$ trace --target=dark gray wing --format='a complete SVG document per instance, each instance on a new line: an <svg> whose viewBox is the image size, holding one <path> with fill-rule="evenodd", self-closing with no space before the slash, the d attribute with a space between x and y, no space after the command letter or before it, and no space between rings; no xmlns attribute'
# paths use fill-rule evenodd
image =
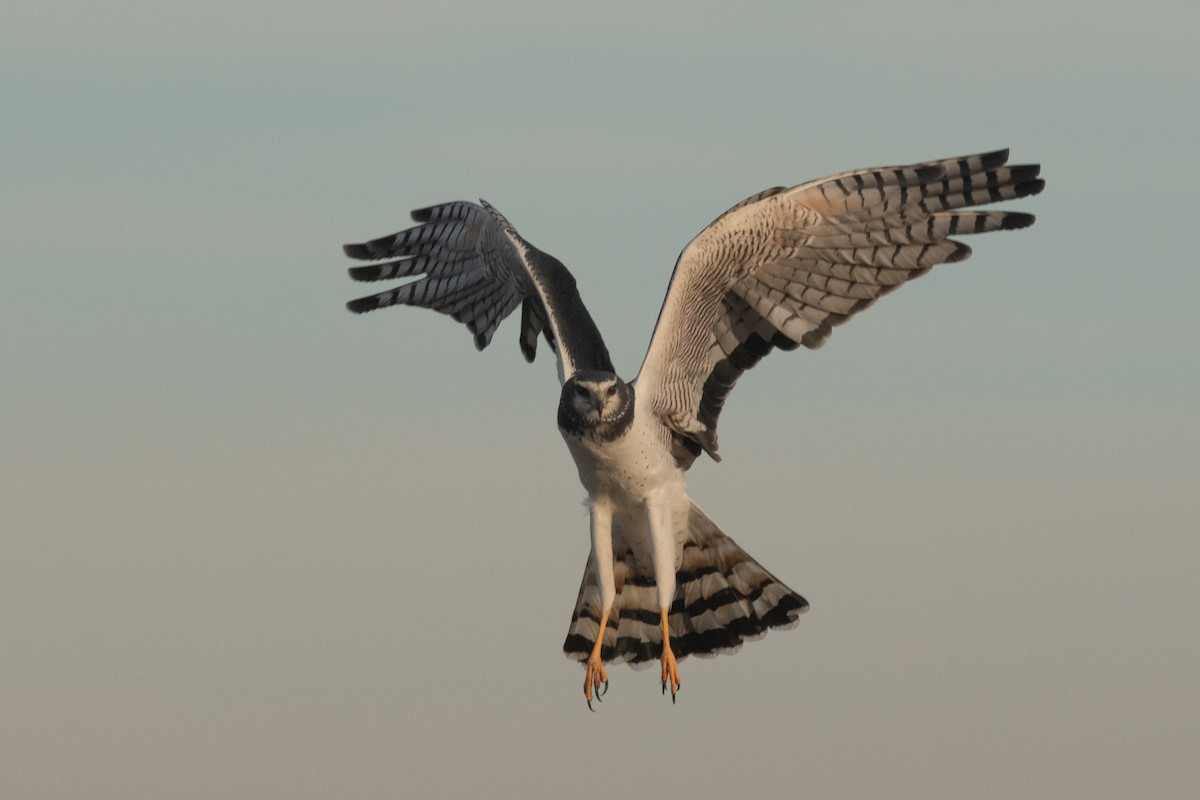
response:
<svg viewBox="0 0 1200 800"><path fill-rule="evenodd" d="M416 210L411 215L417 226L386 237L343 247L347 257L383 262L350 268L349 275L358 282L417 277L392 289L348 302L347 307L356 314L398 304L430 308L463 323L474 335L476 347L481 350L488 345L501 321L521 305L520 349L527 361L533 362L540 333L558 357L560 382L581 370L615 371L603 340L580 297L572 274L556 259L526 242L499 212L483 200L481 204L459 201Z"/></svg>

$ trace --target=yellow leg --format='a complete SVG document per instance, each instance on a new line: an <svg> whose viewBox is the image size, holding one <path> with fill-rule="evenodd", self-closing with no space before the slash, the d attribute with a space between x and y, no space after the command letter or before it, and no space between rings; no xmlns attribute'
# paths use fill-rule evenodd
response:
<svg viewBox="0 0 1200 800"><path fill-rule="evenodd" d="M609 615L606 611L602 616L593 649L587 663L587 670L584 683L584 693L589 709L594 710L591 705L594 690L596 699L599 701L608 688L608 678L606 670L601 659L601 650ZM603 691L600 690L603 684Z"/></svg>
<svg viewBox="0 0 1200 800"><path fill-rule="evenodd" d="M674 704L676 694L681 685L675 657L670 647L669 640L668 613L667 609L661 609L661 624L663 636L662 669L662 690L665 695L669 684L672 698Z"/></svg>

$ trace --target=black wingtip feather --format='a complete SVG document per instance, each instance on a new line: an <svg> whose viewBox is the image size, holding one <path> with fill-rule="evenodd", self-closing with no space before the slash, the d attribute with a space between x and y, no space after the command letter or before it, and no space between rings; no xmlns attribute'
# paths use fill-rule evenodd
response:
<svg viewBox="0 0 1200 800"><path fill-rule="evenodd" d="M371 253L366 243L356 243L352 244L347 244L343 245L344 254L349 257L361 260L372 260L375 258Z"/></svg>
<svg viewBox="0 0 1200 800"><path fill-rule="evenodd" d="M359 314L379 308L379 303L378 296L371 296L360 298L347 302L346 306L348 310L354 313Z"/></svg>
<svg viewBox="0 0 1200 800"><path fill-rule="evenodd" d="M1002 166L1007 163L1010 153L1009 147L982 154L981 157L982 168L986 170L993 169Z"/></svg>
<svg viewBox="0 0 1200 800"><path fill-rule="evenodd" d="M1010 180L1014 183L1020 183L1033 180L1039 176L1041 164L1026 164L1014 166L1010 168Z"/></svg>
<svg viewBox="0 0 1200 800"><path fill-rule="evenodd" d="M354 280L360 282L371 282L379 279L381 272L381 268L375 264L370 266L364 266L348 268L348 274Z"/></svg>
<svg viewBox="0 0 1200 800"><path fill-rule="evenodd" d="M1017 197L1025 197L1039 194L1045 188L1045 181L1042 179L1036 179L1021 183L1016 186Z"/></svg>
<svg viewBox="0 0 1200 800"><path fill-rule="evenodd" d="M1011 212L1004 217L1001 223L1001 230L1013 230L1028 227L1035 222L1035 215L1022 212Z"/></svg>

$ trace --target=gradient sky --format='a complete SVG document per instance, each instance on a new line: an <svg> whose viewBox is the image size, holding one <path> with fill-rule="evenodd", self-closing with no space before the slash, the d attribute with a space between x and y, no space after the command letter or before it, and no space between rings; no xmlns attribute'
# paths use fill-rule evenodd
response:
<svg viewBox="0 0 1200 800"><path fill-rule="evenodd" d="M1197 20L1193 3L658 3L572 9L551 2L489 3L34 3L18 0L0 33L0 796L18 798L600 797L605 795L1008 798L1193 797L1200 780L1200 373L1195 183L1200 179ZM553 422L558 393L548 352L525 366L511 320L482 355L459 326L422 310L351 316L342 304L364 291L346 278L340 245L404 228L411 207L483 196L572 270L624 376L636 373L677 252L708 220L753 191L851 169L1003 148L1044 166L1045 194L1013 205L1039 215L1032 230L975 238L970 262L942 267L838 330L822 351L774 355L742 380L722 416L722 464L700 463L689 476L690 494L740 544L813 603L799 627L715 660L684 660L678 705L661 698L656 674L615 667L606 701L589 715L581 697L582 670L559 653L588 549L583 494Z"/></svg>

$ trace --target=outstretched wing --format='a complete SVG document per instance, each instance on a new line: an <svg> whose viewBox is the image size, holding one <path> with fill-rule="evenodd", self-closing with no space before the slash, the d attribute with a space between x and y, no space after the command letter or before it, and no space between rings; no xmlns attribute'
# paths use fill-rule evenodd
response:
<svg viewBox="0 0 1200 800"><path fill-rule="evenodd" d="M345 244L345 254L355 259L393 261L349 268L350 277L361 282L417 277L394 288L349 302L346 306L356 314L393 305L421 306L449 315L473 332L477 349L486 348L501 321L521 305L520 349L528 362L534 361L539 333L557 355L560 382L581 370L615 371L602 338L581 299L573 276L558 260L527 243L497 210L481 199L480 205L464 201L448 203L412 211L412 219L421 225L361 244Z"/></svg>
<svg viewBox="0 0 1200 800"><path fill-rule="evenodd" d="M1007 166L1008 150L994 152L912 165L852 171L792 187L768 189L734 206L693 239L679 256L636 387L639 405L656 413L673 432L681 465L688 466L702 449L716 459L716 424L723 405L738 378L774 348L820 347L836 327L903 283L925 273L935 265L967 259L971 249L949 236L1028 227L1034 215L1007 211L970 211L958 209L1037 194L1043 187L1038 165Z"/></svg>

